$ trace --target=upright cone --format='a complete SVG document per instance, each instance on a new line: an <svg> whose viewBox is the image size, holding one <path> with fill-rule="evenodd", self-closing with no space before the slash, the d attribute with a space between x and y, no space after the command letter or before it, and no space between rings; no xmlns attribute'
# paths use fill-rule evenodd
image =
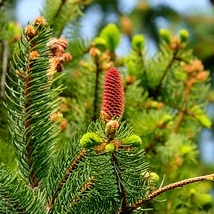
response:
<svg viewBox="0 0 214 214"><path fill-rule="evenodd" d="M124 91L121 76L120 78L120 74L115 67L111 69L109 69L105 76L104 81L104 85L102 101L101 113L101 117L107 122L111 119L114 118L118 118L122 116L124 111Z"/></svg>

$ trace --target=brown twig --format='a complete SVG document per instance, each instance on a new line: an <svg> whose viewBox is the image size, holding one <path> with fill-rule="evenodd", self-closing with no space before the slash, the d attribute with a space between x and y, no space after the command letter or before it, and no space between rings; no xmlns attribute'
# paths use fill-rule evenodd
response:
<svg viewBox="0 0 214 214"><path fill-rule="evenodd" d="M140 200L137 202L132 206L134 209L145 204L146 203L150 201L154 198L163 193L172 189L185 186L185 185L201 181L210 181L214 182L214 173L212 174L207 175L196 177L195 177L183 180L173 183L172 183L161 188L155 191L150 194L144 199Z"/></svg>
<svg viewBox="0 0 214 214"><path fill-rule="evenodd" d="M177 119L174 126L174 132L177 133L180 125L182 122L184 118L186 111L184 110L180 110L178 114ZM183 97L185 102L187 101L189 96L191 92L192 84L187 84L184 92Z"/></svg>
<svg viewBox="0 0 214 214"><path fill-rule="evenodd" d="M1 84L1 98L4 99L5 99L5 83L7 70L8 64L8 56L9 54L8 43L5 39L3 42L2 40L3 48L3 56L2 69Z"/></svg>
<svg viewBox="0 0 214 214"><path fill-rule="evenodd" d="M180 125L183 120L184 116L184 112L182 111L181 110L178 114L177 119L175 122L174 128L174 132L177 133L178 131L178 129Z"/></svg>
<svg viewBox="0 0 214 214"><path fill-rule="evenodd" d="M58 185L54 193L53 194L52 198L50 199L47 205L47 210L50 210L52 207L54 203L56 198L61 190L63 186L66 182L68 180L69 176L74 169L75 169L77 165L82 159L85 155L86 154L86 150L84 150L86 149L82 150L79 154L73 161L68 168L65 173L64 176Z"/></svg>
<svg viewBox="0 0 214 214"><path fill-rule="evenodd" d="M81 199L81 195L87 190L90 189L91 185L92 187L93 182L95 179L95 177L93 176L90 178L89 179L82 187L78 192L76 196L72 201L70 205L71 208L75 203Z"/></svg>

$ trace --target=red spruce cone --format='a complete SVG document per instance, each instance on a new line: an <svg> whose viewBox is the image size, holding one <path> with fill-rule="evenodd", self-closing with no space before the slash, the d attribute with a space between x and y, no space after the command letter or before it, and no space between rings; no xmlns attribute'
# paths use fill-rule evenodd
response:
<svg viewBox="0 0 214 214"><path fill-rule="evenodd" d="M117 118L122 116L124 111L124 91L121 76L120 78L120 74L115 67L111 69L109 69L105 76L104 81L104 85L102 101L101 113L100 114L103 119L107 122L113 118L113 117L117 117Z"/></svg>

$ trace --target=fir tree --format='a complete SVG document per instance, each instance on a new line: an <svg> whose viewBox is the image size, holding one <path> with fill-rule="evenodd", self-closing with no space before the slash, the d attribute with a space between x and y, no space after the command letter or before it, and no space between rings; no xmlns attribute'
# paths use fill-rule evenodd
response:
<svg viewBox="0 0 214 214"><path fill-rule="evenodd" d="M197 134L202 127L211 128L211 122L204 109L209 88L209 72L204 70L202 63L187 48L188 34L187 30L181 30L177 36L173 36L167 29L160 30L160 51L150 59L146 58L145 38L141 35L135 35L131 40L132 47L128 56L120 58L115 52L120 40L121 34L117 26L113 24L107 25L93 41L87 43L82 40L68 40L61 36L69 28L71 23L86 1L47 1L40 16L24 28L13 52L13 57L9 65L10 71L6 71L6 98L5 105L8 112L13 144L18 164L15 174L2 163L0 167L0 213L83 213L122 213L195 213L212 212L213 207L212 197L209 193L214 177L213 173L199 176L197 171L198 151L195 141ZM160 195L168 201L161 202L152 200ZM201 181L195 186L187 185Z"/></svg>

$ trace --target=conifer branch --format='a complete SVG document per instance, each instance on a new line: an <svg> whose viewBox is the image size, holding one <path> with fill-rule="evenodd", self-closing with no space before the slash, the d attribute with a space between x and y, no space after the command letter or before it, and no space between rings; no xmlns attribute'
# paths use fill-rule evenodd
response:
<svg viewBox="0 0 214 214"><path fill-rule="evenodd" d="M47 205L47 209L50 210L54 203L63 186L66 182L68 180L69 176L76 167L77 165L82 159L85 155L86 154L86 150L84 148L77 156L70 165L66 171L64 175L64 176L53 194L52 198L49 201Z"/></svg>
<svg viewBox="0 0 214 214"><path fill-rule="evenodd" d="M8 43L5 39L3 42L2 40L3 48L3 52L2 67L1 85L1 98L4 99L5 99L5 83L7 70L8 62L8 53L9 55L8 50L9 52L8 47Z"/></svg>
<svg viewBox="0 0 214 214"><path fill-rule="evenodd" d="M121 175L121 172L119 164L117 158L113 152L112 157L112 161L114 168L115 173L117 177L118 189L120 199L121 203L121 207L119 212L121 213L122 212L127 209L128 205L127 203L125 187L123 183L123 179Z"/></svg>
<svg viewBox="0 0 214 214"><path fill-rule="evenodd" d="M44 16L46 17L47 15L47 19L53 29L56 36L58 38L62 35L63 31L69 22L73 20L77 15L80 10L80 5L84 4L84 3L77 1L60 0L60 1L55 0L53 1L47 0L44 8L43 15Z"/></svg>
<svg viewBox="0 0 214 214"><path fill-rule="evenodd" d="M2 197L3 196L4 197L4 201L5 203L10 205L10 207L8 210L11 209L11 212L14 212L15 211L19 213L26 213L26 209L22 209L24 208L20 205L20 203L16 201L15 203L14 200L2 186L0 189L0 193ZM1 212L1 208L0 210Z"/></svg>
<svg viewBox="0 0 214 214"><path fill-rule="evenodd" d="M87 190L90 189L91 185L92 185L94 180L95 180L95 177L93 176L90 178L89 179L82 187L77 193L76 197L73 199L70 205L70 207L74 205L75 203L81 199L81 195Z"/></svg>
<svg viewBox="0 0 214 214"><path fill-rule="evenodd" d="M63 6L67 1L68 0L61 0L61 2L53 18L53 23L56 19L57 21L57 18L59 15L61 11Z"/></svg>
<svg viewBox="0 0 214 214"><path fill-rule="evenodd" d="M11 105L7 105L11 121L10 128L13 136L13 140L15 147L15 151L19 160L19 165L22 176L29 185L33 188L37 187L40 181L47 176L51 162L52 153L51 149L58 139L56 137L58 133L57 125L60 115L58 111L58 104L59 100L57 97L61 90L60 86L54 89L51 88L54 73L59 70L61 72L62 63L71 59L70 54L64 52L67 46L67 42L64 38L50 40L52 31L43 17L37 17L32 24L27 25L18 44L20 49L15 55L11 64L11 77L8 73L7 77L11 82L12 87L6 84L8 90L6 95ZM14 89L14 85L17 90L16 92Z"/></svg>
<svg viewBox="0 0 214 214"><path fill-rule="evenodd" d="M23 122L24 124L25 130L29 130L26 133L26 142L28 143L26 147L25 154L27 158L26 163L27 161L28 166L29 176L29 180L32 187L33 188L37 186L38 186L39 181L35 174L36 174L32 167L33 162L31 154L33 145L32 138L33 133L31 132L30 127L32 125L30 121L32 120L32 115L30 114L31 106L31 100L30 102L31 97L30 94L32 93L31 88L31 82L32 80L30 76L30 73L33 66L29 59L28 58L27 67L27 68L25 72L25 76L23 77L24 81L24 84L25 88L23 93L26 98L26 101L24 105L24 110L26 117L25 117ZM34 48L34 46L31 46L31 48L30 53Z"/></svg>
<svg viewBox="0 0 214 214"><path fill-rule="evenodd" d="M37 197L37 196L33 194L36 192L31 191L26 185L15 176L11 175L13 174L3 165L0 165L0 205L0 213L30 213L41 214L45 213L44 207L43 204L44 200L43 196Z"/></svg>
<svg viewBox="0 0 214 214"><path fill-rule="evenodd" d="M183 180L173 183L172 183L161 188L155 191L150 194L144 199L137 202L131 207L136 208L140 206L141 206L150 201L154 198L163 193L172 189L179 188L177 187L182 187L189 184L202 181L210 181L214 182L214 173L212 174L207 175L196 177L195 177Z"/></svg>
<svg viewBox="0 0 214 214"><path fill-rule="evenodd" d="M166 76L169 71L175 60L177 60L177 56L178 50L175 50L173 53L173 55L171 59L166 67L160 80L158 84L154 90L152 91L152 95L154 98L155 100L159 94L159 92L162 86L162 84Z"/></svg>

